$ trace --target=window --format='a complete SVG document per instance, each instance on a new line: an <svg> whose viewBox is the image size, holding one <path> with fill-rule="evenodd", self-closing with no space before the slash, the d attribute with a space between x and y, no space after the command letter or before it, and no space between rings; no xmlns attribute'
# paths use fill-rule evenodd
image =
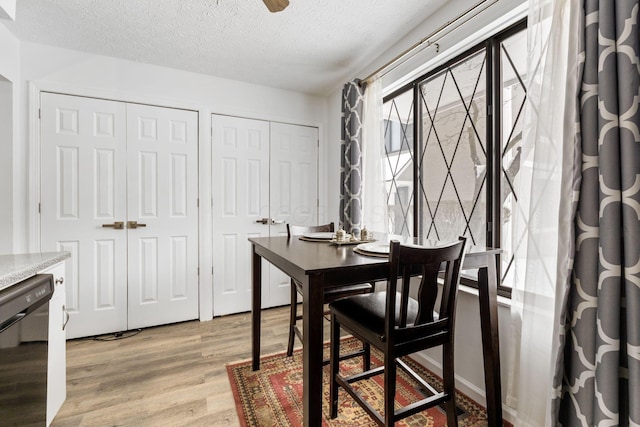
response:
<svg viewBox="0 0 640 427"><path fill-rule="evenodd" d="M383 104L384 113L386 118L384 125L385 151L386 158L384 162L384 178L387 188L387 198L389 221L389 233L407 236L414 236L413 205L414 170L413 152L414 148L413 103L413 97L411 92L407 91L395 97L390 101Z"/></svg>
<svg viewBox="0 0 640 427"><path fill-rule="evenodd" d="M522 22L465 52L451 61L427 73L384 99L385 177L388 199L389 233L439 240L451 240L464 233L473 245L501 247L504 251L501 257L500 273L502 278L501 295L509 295L511 266L513 259L513 223L511 213L515 212L522 131L522 112L526 95L524 73L526 69L526 23Z"/></svg>

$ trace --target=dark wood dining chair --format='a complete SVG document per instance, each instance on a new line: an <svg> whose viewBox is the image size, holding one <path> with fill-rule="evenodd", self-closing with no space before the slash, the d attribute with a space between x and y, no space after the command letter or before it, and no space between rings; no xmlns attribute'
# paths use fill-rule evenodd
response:
<svg viewBox="0 0 640 427"><path fill-rule="evenodd" d="M450 427L458 425L455 404L454 357L454 336L455 310L460 271L464 256L466 239L462 237L456 242L434 248L405 246L396 241L390 242L389 271L386 291L340 299L329 304L331 316L330 387L330 418L337 417L339 387L344 388L363 409L380 425L393 426L394 422L434 406L446 403L447 422ZM339 374L340 328L344 328L358 339L379 349L384 355L384 365L346 378ZM443 356L443 391L439 392L409 368L399 357L435 346L442 346ZM431 396L399 409L394 408L398 366L423 387L431 392ZM378 375L384 373L384 417L352 387L352 383ZM410 278L417 275L422 275L416 299L409 297ZM439 288L441 288L439 310L434 312ZM442 286L438 284L439 271L445 271ZM397 283L400 276L401 284Z"/></svg>
<svg viewBox="0 0 640 427"><path fill-rule="evenodd" d="M302 315L298 314L298 294L302 295L302 284L291 278L291 304L287 356L292 356L294 344L294 336L297 336L301 342L303 337L301 329L297 326L297 321L302 319ZM366 293L371 293L374 289L374 283L364 283L358 284L335 287L325 290L323 300L323 304L327 304L340 298ZM313 226L303 226L287 224L287 231L289 238L302 235L306 233L319 232L334 232L334 222L328 224ZM325 315L330 314L326 310ZM328 360L326 360L324 364L328 364ZM358 352L357 355L362 354L362 352Z"/></svg>

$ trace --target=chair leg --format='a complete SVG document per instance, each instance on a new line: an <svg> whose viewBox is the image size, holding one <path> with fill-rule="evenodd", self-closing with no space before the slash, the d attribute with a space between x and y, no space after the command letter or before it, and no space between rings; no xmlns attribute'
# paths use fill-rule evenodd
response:
<svg viewBox="0 0 640 427"><path fill-rule="evenodd" d="M293 353L294 342L295 336L294 328L296 324L297 310L297 292L295 284L292 278L290 284L290 300L291 304L290 309L290 314L289 331L287 352L287 356L291 357Z"/></svg>
<svg viewBox="0 0 640 427"><path fill-rule="evenodd" d="M333 419L337 417L338 405L338 384L335 377L339 374L340 335L340 326L333 316L331 318L330 335L330 418Z"/></svg>
<svg viewBox="0 0 640 427"><path fill-rule="evenodd" d="M451 398L446 402L447 424L449 427L458 426L456 407L455 390L454 360L453 343L448 343L443 345L443 386L444 390Z"/></svg>
<svg viewBox="0 0 640 427"><path fill-rule="evenodd" d="M369 371L371 369L370 344L365 342L363 342L363 352L364 350L363 359L363 372Z"/></svg>
<svg viewBox="0 0 640 427"><path fill-rule="evenodd" d="M395 356L393 352L387 349L384 363L385 367L384 372L384 408L385 426L390 427L394 426L394 420L395 410L394 405L395 401L396 381L396 367Z"/></svg>
<svg viewBox="0 0 640 427"><path fill-rule="evenodd" d="M363 342L363 372L369 371L371 369L370 344L366 342ZM371 290L368 292L371 293L375 292L375 282L371 281L373 282L370 282L371 286Z"/></svg>

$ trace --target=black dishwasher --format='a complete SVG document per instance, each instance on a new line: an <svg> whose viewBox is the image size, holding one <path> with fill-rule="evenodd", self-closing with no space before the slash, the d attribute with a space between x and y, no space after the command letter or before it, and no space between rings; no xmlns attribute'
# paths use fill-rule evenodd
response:
<svg viewBox="0 0 640 427"><path fill-rule="evenodd" d="M0 426L22 426L33 425L44 426L46 421L48 343L45 339L41 341L27 341L22 326L24 320L48 309L48 303L54 292L53 274L39 274L0 291ZM38 331L38 336L48 337L48 322L40 322L40 327L47 330Z"/></svg>

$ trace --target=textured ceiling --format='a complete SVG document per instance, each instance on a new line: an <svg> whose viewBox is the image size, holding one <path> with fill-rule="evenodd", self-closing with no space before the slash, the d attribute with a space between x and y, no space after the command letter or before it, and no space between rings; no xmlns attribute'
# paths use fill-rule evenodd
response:
<svg viewBox="0 0 640 427"><path fill-rule="evenodd" d="M261 0L17 0L16 22L2 20L3 24L23 40L180 69L274 87L316 94L328 94L355 74L434 12L445 0L290 0L290 6L281 13L270 14Z"/></svg>

